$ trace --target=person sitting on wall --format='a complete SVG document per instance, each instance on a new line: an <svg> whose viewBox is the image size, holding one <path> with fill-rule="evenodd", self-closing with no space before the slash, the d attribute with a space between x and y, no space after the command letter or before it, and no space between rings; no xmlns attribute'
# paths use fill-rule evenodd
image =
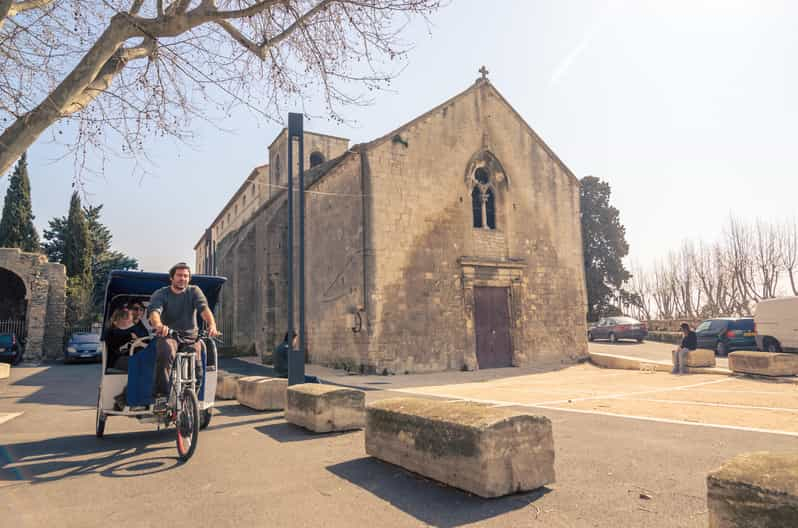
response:
<svg viewBox="0 0 798 528"><path fill-rule="evenodd" d="M687 358L688 352L697 348L697 338L696 333L692 330L687 322L682 322L680 326L683 336L680 347L672 351L673 367L672 374L687 374Z"/></svg>

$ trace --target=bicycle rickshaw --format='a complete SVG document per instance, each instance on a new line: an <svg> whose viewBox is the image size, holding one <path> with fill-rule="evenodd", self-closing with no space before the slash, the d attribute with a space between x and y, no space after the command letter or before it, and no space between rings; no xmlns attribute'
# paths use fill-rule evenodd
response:
<svg viewBox="0 0 798 528"><path fill-rule="evenodd" d="M158 289L169 284L169 274L114 270L110 274L106 289L102 341L102 369L96 413L96 437L103 438L107 419L112 416L125 416L146 423L155 423L157 427L175 425L177 449L181 460L188 460L196 448L199 430L209 426L216 391L218 358L215 342L206 335L203 321L198 317L200 335L193 338L176 333L169 334L178 341L178 349L171 373L169 397L166 406L157 406L152 396L156 355L154 337L150 336L137 339L115 350L110 350L105 338L113 310L128 303L137 302L147 305L152 294ZM226 277L193 275L190 283L199 287L206 296L210 309L214 310ZM202 344L201 351L202 369L196 369L194 352L182 351L182 345L195 342L198 338ZM129 355L127 371L111 367L113 360L121 354ZM117 401L123 390L125 394L123 406Z"/></svg>

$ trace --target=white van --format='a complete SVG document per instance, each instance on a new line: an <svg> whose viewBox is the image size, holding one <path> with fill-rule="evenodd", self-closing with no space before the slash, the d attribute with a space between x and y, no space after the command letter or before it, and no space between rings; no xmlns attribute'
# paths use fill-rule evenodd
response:
<svg viewBox="0 0 798 528"><path fill-rule="evenodd" d="M798 296L777 298L760 301L756 306L754 314L757 348L762 351L778 352L782 351L789 352L798 352Z"/></svg>

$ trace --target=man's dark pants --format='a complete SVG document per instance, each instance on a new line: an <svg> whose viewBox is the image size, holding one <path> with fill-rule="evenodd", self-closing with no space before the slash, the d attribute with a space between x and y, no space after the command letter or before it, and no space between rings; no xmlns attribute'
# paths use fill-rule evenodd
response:
<svg viewBox="0 0 798 528"><path fill-rule="evenodd" d="M178 344L175 339L158 337L156 341L156 363L155 390L156 394L168 395L169 387L169 382L172 365L176 356ZM196 372L198 379L202 379L201 347L201 343L199 342L189 345L187 344L182 346L193 348L196 353Z"/></svg>

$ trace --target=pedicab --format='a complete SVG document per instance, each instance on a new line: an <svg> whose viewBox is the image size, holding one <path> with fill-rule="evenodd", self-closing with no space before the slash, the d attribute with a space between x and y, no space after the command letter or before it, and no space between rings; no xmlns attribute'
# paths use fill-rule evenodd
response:
<svg viewBox="0 0 798 528"><path fill-rule="evenodd" d="M170 391L166 402L156 402L153 393L156 357L155 338L151 335L134 340L112 351L106 339L113 309L135 301L147 306L151 296L157 289L170 284L168 273L157 273L115 270L110 273L105 294L102 341L102 367L96 413L96 437L103 438L108 417L128 417L143 423L154 423L158 429L175 425L177 450L180 459L186 462L193 454L197 445L199 431L210 424L216 389L218 357L215 341L208 337L198 313L199 335L191 336L172 331L169 335L178 342L178 350L171 370ZM216 306L226 277L193 275L190 282L202 290L212 311ZM185 347L200 340L202 368L197 368L193 349ZM120 355L127 355L127 369L114 368Z"/></svg>

